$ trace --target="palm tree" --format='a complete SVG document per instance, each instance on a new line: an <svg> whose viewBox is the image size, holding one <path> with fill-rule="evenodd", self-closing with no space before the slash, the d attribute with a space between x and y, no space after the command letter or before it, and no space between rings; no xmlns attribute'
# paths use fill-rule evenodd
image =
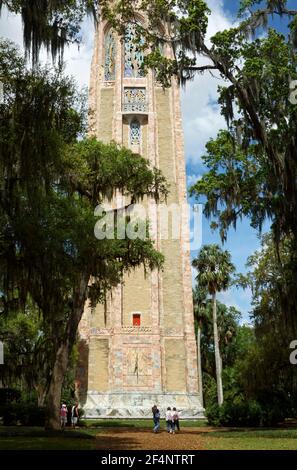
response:
<svg viewBox="0 0 297 470"><path fill-rule="evenodd" d="M194 309L194 317L197 323L197 356L198 378L198 385L200 400L201 405L203 406L203 391L202 372L201 349L201 334L203 322L205 319L206 314L207 298L207 291L205 288L201 288L197 285L193 291Z"/></svg>
<svg viewBox="0 0 297 470"><path fill-rule="evenodd" d="M231 261L231 256L228 251L224 251L217 245L205 245L201 250L198 257L193 261L192 266L198 270L197 280L200 288L205 288L212 297L213 317L214 343L217 384L218 405L219 403L220 407L223 403L222 368L222 364L219 345L219 340L217 320L217 301L216 297L218 292L227 290L231 282L231 276L235 269L235 268Z"/></svg>

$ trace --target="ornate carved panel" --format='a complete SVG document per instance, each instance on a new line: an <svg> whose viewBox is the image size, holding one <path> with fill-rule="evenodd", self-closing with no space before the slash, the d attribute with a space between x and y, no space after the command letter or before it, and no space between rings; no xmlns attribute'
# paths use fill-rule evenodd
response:
<svg viewBox="0 0 297 470"><path fill-rule="evenodd" d="M144 88L125 88L124 90L123 105L123 110L126 112L146 112L147 110L147 100L146 89Z"/></svg>

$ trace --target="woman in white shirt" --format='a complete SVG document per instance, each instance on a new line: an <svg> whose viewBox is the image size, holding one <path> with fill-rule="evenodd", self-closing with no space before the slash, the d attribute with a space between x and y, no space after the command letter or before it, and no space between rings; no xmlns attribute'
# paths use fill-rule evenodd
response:
<svg viewBox="0 0 297 470"><path fill-rule="evenodd" d="M173 431L173 429L172 412L170 407L168 407L166 413L166 429L168 433L172 433Z"/></svg>
<svg viewBox="0 0 297 470"><path fill-rule="evenodd" d="M174 433L176 428L179 432L180 431L179 420L179 415L175 407L174 406L172 413L172 414L173 431Z"/></svg>

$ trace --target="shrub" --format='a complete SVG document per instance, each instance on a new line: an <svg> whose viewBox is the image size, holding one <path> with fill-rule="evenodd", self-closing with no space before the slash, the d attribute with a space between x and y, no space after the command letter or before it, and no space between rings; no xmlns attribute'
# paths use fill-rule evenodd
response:
<svg viewBox="0 0 297 470"><path fill-rule="evenodd" d="M217 404L213 405L206 409L206 415L208 419L209 424L216 426L234 426L238 427L245 426L254 427L258 426L263 425L263 416L264 412L259 403L253 401L248 402L244 402L236 403L225 402L220 408Z"/></svg>
<svg viewBox="0 0 297 470"><path fill-rule="evenodd" d="M1 405L5 405L12 402L16 402L20 400L21 394L21 393L18 389L8 388L0 388L0 401Z"/></svg>
<svg viewBox="0 0 297 470"><path fill-rule="evenodd" d="M282 422L283 422L286 417L286 411L279 405L275 404L272 406L265 404L267 405L263 405L262 409L262 413L261 424L263 426L268 426L266 427L274 426Z"/></svg>
<svg viewBox="0 0 297 470"><path fill-rule="evenodd" d="M213 404L206 407L205 413L208 420L208 424L214 426L220 426L221 424L220 418L221 410L221 406L220 408L218 404Z"/></svg>
<svg viewBox="0 0 297 470"><path fill-rule="evenodd" d="M7 426L20 424L26 426L43 426L45 421L45 413L44 408L40 408L35 405L31 404L17 403L13 403L9 404L0 406L0 415L3 419L3 424Z"/></svg>

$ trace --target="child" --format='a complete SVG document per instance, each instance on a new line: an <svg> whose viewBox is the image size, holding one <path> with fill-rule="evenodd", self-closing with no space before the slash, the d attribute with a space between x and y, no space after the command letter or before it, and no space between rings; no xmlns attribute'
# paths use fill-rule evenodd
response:
<svg viewBox="0 0 297 470"><path fill-rule="evenodd" d="M166 429L168 433L172 433L173 432L172 421L172 414L171 409L172 408L168 407L166 413Z"/></svg>
<svg viewBox="0 0 297 470"><path fill-rule="evenodd" d="M65 427L67 422L67 408L66 404L62 404L60 412L61 427L63 431Z"/></svg>

